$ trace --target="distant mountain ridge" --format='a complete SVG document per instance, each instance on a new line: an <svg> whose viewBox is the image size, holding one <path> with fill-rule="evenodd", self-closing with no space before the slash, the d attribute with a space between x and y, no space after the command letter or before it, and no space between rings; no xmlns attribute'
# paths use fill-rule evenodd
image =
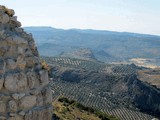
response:
<svg viewBox="0 0 160 120"><path fill-rule="evenodd" d="M79 29L75 28L67 29L56 28L49 26L27 26L23 28L28 31L39 30L37 31L41 30L44 31L44 30L59 31L74 31L88 33L96 34L94 33L103 34L107 34L105 33L112 34L121 34L126 35L124 34L128 35L143 36L141 35L148 36L152 36L156 37L154 36L160 37L160 36L156 35L148 34L139 33L125 32L112 31L108 30L102 30L88 29Z"/></svg>
<svg viewBox="0 0 160 120"><path fill-rule="evenodd" d="M148 58L146 59L154 58L158 58L160 55L160 36L144 34L133 33L123 32L117 32L111 31L97 30L85 29L87 30L75 29L70 29L66 30L62 29L58 29L50 27L25 27L24 29L30 33L32 33L34 38L35 38L37 45L41 55L46 56L60 56L61 53L66 52L73 52L82 49L90 49L93 53L96 58L97 59L104 62L121 61L127 61L132 58Z"/></svg>

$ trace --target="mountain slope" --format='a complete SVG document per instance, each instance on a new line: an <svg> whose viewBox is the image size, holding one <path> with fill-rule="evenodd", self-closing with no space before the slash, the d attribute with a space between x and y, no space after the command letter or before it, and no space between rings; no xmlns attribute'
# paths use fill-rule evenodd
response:
<svg viewBox="0 0 160 120"><path fill-rule="evenodd" d="M95 30L89 30L71 29L67 30L51 28L52 27L28 27L23 29L33 34L33 36L36 40L37 45L41 55L53 56L57 56L61 54L63 52L73 52L77 50L84 49L88 49L92 50L94 55L98 60L107 62L114 61L121 61L125 60L125 61L131 58L158 58L160 55L160 36L148 35L132 33L122 32L103 31ZM49 47L48 48L49 43L50 45L54 44L54 47ZM50 52L47 54L46 50Z"/></svg>
<svg viewBox="0 0 160 120"><path fill-rule="evenodd" d="M144 120L149 120L154 117L150 116L151 115L159 115L160 111L159 107L160 103L159 101L160 97L160 91L156 87L152 86L145 82L141 81L137 78L137 70L142 70L145 68L138 67L132 64L130 65L125 65L105 64L100 62L83 60L70 58L62 58L47 57L43 58L52 66L52 73L50 77L54 78L53 79L53 83L51 83L52 88L55 92L54 97L55 98L60 95L63 95L71 99L74 99L88 106L96 107L98 109L109 114L114 115L123 120L133 119ZM150 114L148 116L144 113ZM130 118L132 115L132 119Z"/></svg>

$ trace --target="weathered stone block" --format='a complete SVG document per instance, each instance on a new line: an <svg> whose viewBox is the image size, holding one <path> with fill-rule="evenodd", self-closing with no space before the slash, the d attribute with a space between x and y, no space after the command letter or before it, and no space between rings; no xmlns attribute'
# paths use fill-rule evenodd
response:
<svg viewBox="0 0 160 120"><path fill-rule="evenodd" d="M23 62L24 61L24 57L25 56L21 55L17 57L17 64Z"/></svg>
<svg viewBox="0 0 160 120"><path fill-rule="evenodd" d="M26 40L21 37L17 36L13 36L12 39L16 44L27 44L28 43L27 40Z"/></svg>
<svg viewBox="0 0 160 120"><path fill-rule="evenodd" d="M22 61L24 62L22 62L17 65L20 69L24 70L22 69L25 69L26 65L26 61Z"/></svg>
<svg viewBox="0 0 160 120"><path fill-rule="evenodd" d="M6 111L6 104L2 101L0 101L0 113L5 113Z"/></svg>
<svg viewBox="0 0 160 120"><path fill-rule="evenodd" d="M35 62L33 58L32 57L29 57L25 58L25 59L27 66L27 67L31 67L35 65Z"/></svg>
<svg viewBox="0 0 160 120"><path fill-rule="evenodd" d="M23 56L21 55L22 56L18 56L16 64L17 64L17 65L20 69L24 69L26 66L26 61L25 61Z"/></svg>
<svg viewBox="0 0 160 120"><path fill-rule="evenodd" d="M4 57L10 57L8 58L15 57L17 56L16 47L15 45L11 45L9 46L5 46L7 47L7 51L5 52Z"/></svg>
<svg viewBox="0 0 160 120"><path fill-rule="evenodd" d="M30 48L26 48L25 51L26 58L27 57L33 56L33 54Z"/></svg>
<svg viewBox="0 0 160 120"><path fill-rule="evenodd" d="M51 104L52 102L52 90L51 92L50 88L45 88L47 89L42 90L42 94L44 98L44 103L47 104Z"/></svg>
<svg viewBox="0 0 160 120"><path fill-rule="evenodd" d="M43 85L47 85L49 83L48 72L47 70L42 70L39 72L40 76L40 83Z"/></svg>
<svg viewBox="0 0 160 120"><path fill-rule="evenodd" d="M22 47L18 47L17 49L17 53L21 55L24 54L24 49Z"/></svg>
<svg viewBox="0 0 160 120"><path fill-rule="evenodd" d="M27 75L28 84L29 88L34 88L36 80L37 79L36 76L35 72L28 72Z"/></svg>
<svg viewBox="0 0 160 120"><path fill-rule="evenodd" d="M9 117L9 119L7 120L23 120L23 118L17 115L13 117Z"/></svg>
<svg viewBox="0 0 160 120"><path fill-rule="evenodd" d="M2 16L2 20L1 18L0 21L3 25L4 24L8 23L10 19L8 15L7 14L3 14Z"/></svg>
<svg viewBox="0 0 160 120"><path fill-rule="evenodd" d="M17 83L15 83L19 80L12 75L8 75L7 77L6 75L5 82L4 86L5 84L5 89L6 89L10 91L17 91Z"/></svg>
<svg viewBox="0 0 160 120"><path fill-rule="evenodd" d="M25 74L23 73L21 73L19 74L18 75L17 88L19 90L25 90L27 87L27 78Z"/></svg>
<svg viewBox="0 0 160 120"><path fill-rule="evenodd" d="M18 21L10 21L10 27L15 28L17 28L21 27L21 23Z"/></svg>
<svg viewBox="0 0 160 120"><path fill-rule="evenodd" d="M31 108L36 105L36 96L26 96L22 98L20 102L20 107L24 109L28 109Z"/></svg>
<svg viewBox="0 0 160 120"><path fill-rule="evenodd" d="M10 113L11 112L16 112L17 110L17 104L14 100L10 100L12 101L9 101L8 105Z"/></svg>
<svg viewBox="0 0 160 120"><path fill-rule="evenodd" d="M6 65L7 67L7 69L15 69L16 67L16 61L12 59L7 59Z"/></svg>
<svg viewBox="0 0 160 120"><path fill-rule="evenodd" d="M43 97L42 96L38 96L37 99L37 105L39 106L43 106Z"/></svg>
<svg viewBox="0 0 160 120"><path fill-rule="evenodd" d="M10 17L10 21L12 21L16 22L17 20L17 16L12 16L14 17Z"/></svg>
<svg viewBox="0 0 160 120"><path fill-rule="evenodd" d="M36 95L36 96L40 93L42 92L38 89L32 89L30 92L31 95Z"/></svg>
<svg viewBox="0 0 160 120"><path fill-rule="evenodd" d="M41 109L40 109L36 111L32 111L26 114L25 116L25 120L37 120L38 117L38 120L51 120L52 116L52 107L47 107L49 108Z"/></svg>
<svg viewBox="0 0 160 120"><path fill-rule="evenodd" d="M27 89L27 79L25 74L23 73L17 73L13 74L10 74L6 76L5 80L5 84L4 84L6 89L10 91L15 91L13 92L18 91L19 91Z"/></svg>
<svg viewBox="0 0 160 120"><path fill-rule="evenodd" d="M12 94L12 97L16 100L18 100L25 96L25 93L14 93L16 94Z"/></svg>

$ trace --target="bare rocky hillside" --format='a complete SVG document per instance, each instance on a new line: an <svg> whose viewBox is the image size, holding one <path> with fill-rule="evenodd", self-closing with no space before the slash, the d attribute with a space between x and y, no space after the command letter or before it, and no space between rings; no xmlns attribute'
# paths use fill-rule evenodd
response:
<svg viewBox="0 0 160 120"><path fill-rule="evenodd" d="M53 78L53 83L51 83L52 88L55 92L53 98L55 99L59 96L65 96L71 99L76 100L84 105L94 107L108 114L113 115L123 120L151 120L154 116L160 118L160 108L159 110L160 102L160 90L154 86L149 84L148 82L141 81L137 76L137 72L145 70L147 68L139 67L133 64L128 65L120 64L122 65L116 64L107 64L100 62L83 60L70 58L50 57L43 57L52 67L52 72L50 76Z"/></svg>

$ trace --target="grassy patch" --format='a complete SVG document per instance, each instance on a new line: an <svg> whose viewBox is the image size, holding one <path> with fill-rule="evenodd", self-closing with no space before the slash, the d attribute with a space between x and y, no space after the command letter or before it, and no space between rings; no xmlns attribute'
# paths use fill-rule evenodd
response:
<svg viewBox="0 0 160 120"><path fill-rule="evenodd" d="M83 105L73 100L70 100L64 97L60 97L58 100L53 103L54 107L54 112L60 119L61 120L73 120L77 119L84 120L120 120L116 118L115 117L104 113L96 109L89 107Z"/></svg>

